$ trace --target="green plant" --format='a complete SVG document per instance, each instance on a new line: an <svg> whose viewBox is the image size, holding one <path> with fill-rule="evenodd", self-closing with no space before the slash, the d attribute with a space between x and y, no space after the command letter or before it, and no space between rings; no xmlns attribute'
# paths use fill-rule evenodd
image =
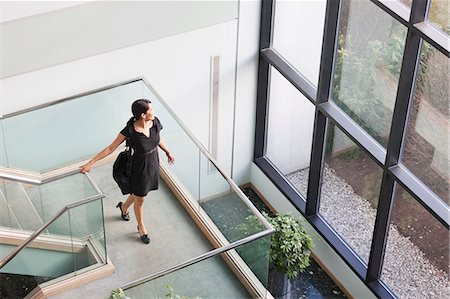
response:
<svg viewBox="0 0 450 299"><path fill-rule="evenodd" d="M264 216L276 231L271 237L269 258L271 262L287 275L288 278L295 278L309 266L310 262L310 249L315 246L311 237L310 237L300 221L289 214L279 214L273 217L263 213ZM253 234L262 230L262 225L256 216L252 215L246 218L246 223L240 225L238 229L245 236ZM261 256L261 250L267 252L267 248L261 246L261 248L252 248L252 255Z"/></svg>
<svg viewBox="0 0 450 299"><path fill-rule="evenodd" d="M267 218L271 225L275 228L276 232L272 235L270 249L270 260L291 279L296 277L310 265L310 251L314 246L313 241L299 220L289 214L279 215Z"/></svg>
<svg viewBox="0 0 450 299"><path fill-rule="evenodd" d="M110 295L109 299L130 299L130 297L126 296L124 292L121 288L119 288L114 290L113 290Z"/></svg>

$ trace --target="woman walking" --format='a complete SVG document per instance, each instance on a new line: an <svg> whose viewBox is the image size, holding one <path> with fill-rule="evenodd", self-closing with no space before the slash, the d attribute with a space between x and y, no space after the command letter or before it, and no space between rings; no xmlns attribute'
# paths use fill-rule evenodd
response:
<svg viewBox="0 0 450 299"><path fill-rule="evenodd" d="M126 221L130 220L128 209L134 203L134 211L138 225L137 229L139 233L141 241L146 244L150 243L150 239L143 220L143 208L144 198L149 191L158 189L159 175L159 158L157 149L158 145L165 153L168 159L169 164L173 164L174 159L160 135L161 128L163 128L159 120L154 114L153 108L150 101L146 99L139 99L134 102L131 108L133 116L127 123L125 127L110 145L104 149L88 162L79 168L82 173L89 172L95 163L112 153L123 141L128 140L129 145L133 150L133 154L130 184L131 191L125 203L119 202L116 207L120 209L122 219Z"/></svg>

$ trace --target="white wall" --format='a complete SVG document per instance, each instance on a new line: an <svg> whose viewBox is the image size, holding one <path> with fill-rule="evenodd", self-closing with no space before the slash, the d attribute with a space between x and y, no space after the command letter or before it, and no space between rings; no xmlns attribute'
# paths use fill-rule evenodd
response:
<svg viewBox="0 0 450 299"><path fill-rule="evenodd" d="M59 64L129 46L138 44L232 20L237 17L237 1L94 1L81 5L76 5L53 11L15 20L0 24L2 35L2 45L0 49L2 60L2 66L0 73L2 78L19 74ZM21 5L27 7L28 1Z"/></svg>
<svg viewBox="0 0 450 299"><path fill-rule="evenodd" d="M236 88L235 123L233 157L233 168L232 177L235 182L241 184L249 182L251 161L253 161L254 143L254 136L256 116L256 104L258 59L260 14L261 6L260 1L240 1L239 18L239 28L237 65Z"/></svg>
<svg viewBox="0 0 450 299"><path fill-rule="evenodd" d="M249 182L249 167L253 157L253 149L256 89L257 56L259 33L259 22L260 6L259 1L242 1L239 37L239 52L236 51L237 29L238 23L235 19L225 22L112 51L75 60L1 79L1 99L0 111L3 115L112 84L143 76L153 87L201 142L207 147L209 135L209 113L210 55L220 55L219 110L219 134L218 160L221 167L226 173L231 174L233 154L235 163L233 174L239 183ZM233 152L233 132L235 128L235 148ZM235 92L235 79L239 82ZM236 66L238 70L236 78Z"/></svg>
<svg viewBox="0 0 450 299"><path fill-rule="evenodd" d="M267 156L283 174L286 174L309 167L314 119L314 106L298 91L273 68L271 74L269 112L267 131L268 136L267 151ZM274 32L273 48L306 78L312 85L317 86L318 81L326 2L325 0L310 0L288 1L281 0L276 2L273 28Z"/></svg>

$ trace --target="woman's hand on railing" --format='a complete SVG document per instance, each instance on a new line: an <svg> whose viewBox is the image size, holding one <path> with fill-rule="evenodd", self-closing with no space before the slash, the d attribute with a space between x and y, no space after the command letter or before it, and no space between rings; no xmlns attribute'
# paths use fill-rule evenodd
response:
<svg viewBox="0 0 450 299"><path fill-rule="evenodd" d="M92 164L90 160L89 162L79 167L81 173L83 173L83 174L87 172L90 172L92 167L93 163Z"/></svg>

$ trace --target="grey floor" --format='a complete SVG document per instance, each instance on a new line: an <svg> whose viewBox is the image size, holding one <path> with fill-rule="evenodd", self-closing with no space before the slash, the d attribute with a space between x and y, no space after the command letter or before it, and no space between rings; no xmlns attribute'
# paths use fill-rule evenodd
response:
<svg viewBox="0 0 450 299"><path fill-rule="evenodd" d="M52 297L53 299L66 298L108 298L112 290L147 275L151 274L210 251L212 247L180 204L164 183L161 180L159 190L153 191L146 197L144 205L144 213L145 223L152 241L149 245L145 245L139 240L134 213L130 211L131 221L125 222L120 217L120 211L115 207L118 202L127 199L120 192L111 176L112 170L111 164L107 164L94 169L91 174L106 196L103 200L107 249L107 255L117 270L112 275L89 283L78 288L69 290ZM189 272L189 267L171 277L183 277L171 280L176 292L183 288L193 290L203 298L219 298L215 294L222 294L222 298L243 298L248 297L238 280L233 276L231 272L219 259L215 258L207 263L199 264ZM162 291L155 290L155 282L129 291L133 298L163 298L166 290L164 286L170 276L167 276L164 284L159 284ZM200 284L194 278L200 278L206 283ZM190 276L192 279L192 284L185 278ZM220 278L220 284L211 278ZM207 293L209 288L214 293Z"/></svg>

